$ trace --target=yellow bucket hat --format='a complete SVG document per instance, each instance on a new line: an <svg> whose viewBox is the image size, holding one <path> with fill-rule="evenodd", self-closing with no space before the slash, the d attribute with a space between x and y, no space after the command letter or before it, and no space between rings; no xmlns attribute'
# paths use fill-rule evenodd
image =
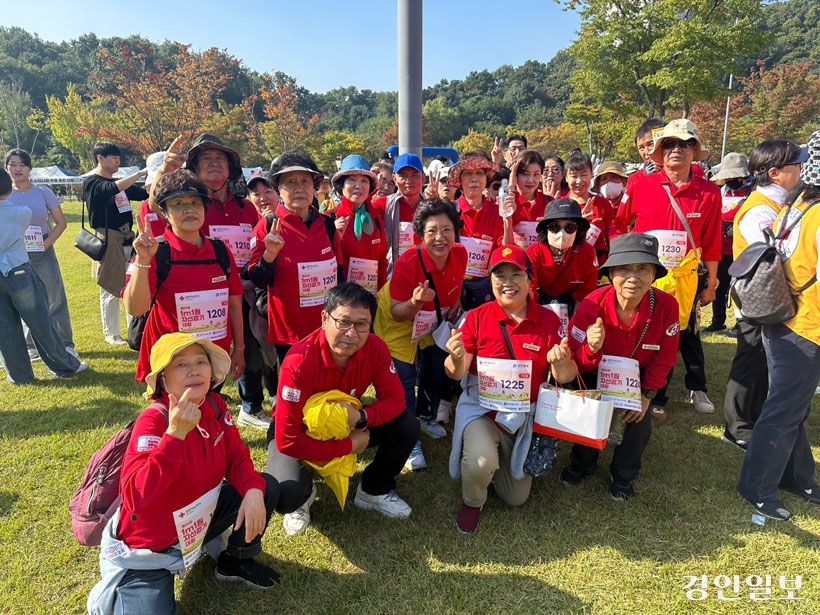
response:
<svg viewBox="0 0 820 615"><path fill-rule="evenodd" d="M156 341L151 350L150 357L151 372L146 376L145 381L147 387L145 395L149 398L156 390L156 380L159 373L167 366L178 352L193 344L200 344L208 355L212 371L213 386L220 384L225 380L227 374L230 370L231 359L227 352L209 340L197 338L189 334L176 332L163 335Z"/></svg>

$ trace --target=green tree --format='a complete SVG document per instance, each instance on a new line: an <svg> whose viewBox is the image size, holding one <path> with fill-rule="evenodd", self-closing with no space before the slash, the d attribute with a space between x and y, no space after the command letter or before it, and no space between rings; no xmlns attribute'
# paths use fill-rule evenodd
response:
<svg viewBox="0 0 820 615"><path fill-rule="evenodd" d="M332 130L320 135L314 135L307 139L303 147L313 158L319 167L333 175L337 169L336 162L351 154L362 154L365 148L361 140L349 131Z"/></svg>
<svg viewBox="0 0 820 615"><path fill-rule="evenodd" d="M31 151L37 133L28 125L27 118L32 112L31 98L28 93L23 90L21 82L12 83L0 81L0 144L6 149L13 148L23 148Z"/></svg>
<svg viewBox="0 0 820 615"><path fill-rule="evenodd" d="M455 108L448 106L444 98L437 97L424 103L422 110L424 128L430 140L428 145L435 146L443 146L460 138L464 133L459 112Z"/></svg>
<svg viewBox="0 0 820 615"><path fill-rule="evenodd" d="M94 143L99 140L105 126L110 123L111 115L101 100L84 101L73 84L69 84L65 100L52 96L47 97L48 117L45 123L52 133L57 142L74 155L75 164L73 168L85 171L93 168L97 165L91 154Z"/></svg>
<svg viewBox="0 0 820 615"><path fill-rule="evenodd" d="M739 67L735 60L743 53L761 50L768 40L760 26L762 15L760 0L566 0L566 7L580 11L582 32L569 49L580 63L571 80L574 91L582 95L573 102L613 106L623 102L640 104L648 117L663 117L670 108L675 108L685 117L694 102L713 100L725 92L722 85L727 74L737 72Z"/></svg>

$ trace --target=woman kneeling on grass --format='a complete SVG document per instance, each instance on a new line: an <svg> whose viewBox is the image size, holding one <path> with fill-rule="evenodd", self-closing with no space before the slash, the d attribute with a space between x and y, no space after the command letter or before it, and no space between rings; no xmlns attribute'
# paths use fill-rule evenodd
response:
<svg viewBox="0 0 820 615"><path fill-rule="evenodd" d="M175 614L174 573L182 577L198 557L200 549L182 548L180 542L204 545L233 526L226 548L218 557L215 573L218 580L241 581L254 588L270 589L278 579L278 574L272 569L251 559L261 552L261 538L278 500L279 486L273 477L257 472L223 399L211 390L223 382L232 362L228 354L213 343L180 332L163 335L151 349L151 371L146 377L146 396L155 402L138 416L122 465L120 488L122 504L103 531L100 556L101 580L92 590L87 603L89 614L132 613Z"/></svg>
<svg viewBox="0 0 820 615"><path fill-rule="evenodd" d="M560 337L561 322L553 312L538 305L530 293L532 268L523 248L507 245L497 249L491 254L489 271L495 300L468 311L458 331L453 333L447 344L449 354L444 363L447 374L452 379L462 379L463 392L458 401L450 462L450 475L456 479L461 478L463 503L457 518L457 528L464 533L473 533L478 525L481 509L487 498L487 487L494 480L496 494L510 506L522 506L530 494L531 477L524 474L523 464L531 443L533 416L532 407L537 398L540 384L546 381L550 372L560 384L576 378L577 371L566 340Z"/></svg>

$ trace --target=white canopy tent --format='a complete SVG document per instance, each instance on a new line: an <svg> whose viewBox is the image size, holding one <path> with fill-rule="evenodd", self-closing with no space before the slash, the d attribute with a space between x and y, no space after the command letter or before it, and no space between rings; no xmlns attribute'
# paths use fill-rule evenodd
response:
<svg viewBox="0 0 820 615"><path fill-rule="evenodd" d="M57 166L52 166L48 167L33 167L30 174L30 179L32 183L39 185L70 184L81 184L84 179L82 177L67 171Z"/></svg>

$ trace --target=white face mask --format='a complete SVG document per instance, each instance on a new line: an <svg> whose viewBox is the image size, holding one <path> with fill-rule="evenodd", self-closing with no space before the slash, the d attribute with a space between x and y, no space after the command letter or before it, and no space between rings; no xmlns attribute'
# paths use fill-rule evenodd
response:
<svg viewBox="0 0 820 615"><path fill-rule="evenodd" d="M549 246L562 251L565 251L571 248L574 242L577 231L570 234L562 230L557 233L553 233L549 230L547 234Z"/></svg>
<svg viewBox="0 0 820 615"><path fill-rule="evenodd" d="M601 193L604 198L611 200L618 198L622 194L624 190L624 185L620 182L614 181L610 181L601 186Z"/></svg>

